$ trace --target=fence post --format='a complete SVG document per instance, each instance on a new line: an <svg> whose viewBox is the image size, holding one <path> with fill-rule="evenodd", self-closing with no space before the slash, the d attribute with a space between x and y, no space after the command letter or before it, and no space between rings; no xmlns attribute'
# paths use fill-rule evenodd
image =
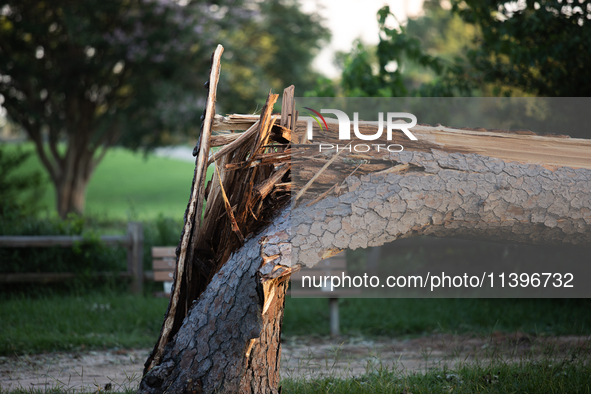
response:
<svg viewBox="0 0 591 394"><path fill-rule="evenodd" d="M339 315L338 298L329 298L330 318L330 330L331 336L340 336L339 321Z"/></svg>
<svg viewBox="0 0 591 394"><path fill-rule="evenodd" d="M134 294L142 294L143 288L143 227L141 222L128 222L128 236L129 242L127 248L127 270L132 276L132 281L130 287L130 291Z"/></svg>

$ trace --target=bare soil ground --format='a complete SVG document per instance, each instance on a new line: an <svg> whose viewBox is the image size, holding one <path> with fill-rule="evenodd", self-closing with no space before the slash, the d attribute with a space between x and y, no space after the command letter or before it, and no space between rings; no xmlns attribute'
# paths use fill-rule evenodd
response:
<svg viewBox="0 0 591 394"><path fill-rule="evenodd" d="M500 359L516 363L524 359L532 360L549 355L554 358L567 357L574 352L584 352L588 354L591 350L591 338L576 336L550 337L532 337L519 332L510 334L496 332L487 337L464 335L441 334L410 339L373 339L349 337L331 339L294 337L285 338L282 347L282 374L283 378L316 377L326 375L343 377L358 376L379 368L393 369L402 373L422 373L434 368L441 369L445 366L452 370L465 363L484 363ZM64 352L34 355L0 357L0 388L5 391L21 387L27 389L46 389L58 386L70 392L84 391L88 392L117 391L137 388L144 363L149 353L148 349L122 349L118 350Z"/></svg>

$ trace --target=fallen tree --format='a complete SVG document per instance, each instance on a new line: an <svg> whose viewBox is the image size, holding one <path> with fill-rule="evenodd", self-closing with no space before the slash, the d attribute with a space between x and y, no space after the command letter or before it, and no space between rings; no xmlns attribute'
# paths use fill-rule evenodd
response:
<svg viewBox="0 0 591 394"><path fill-rule="evenodd" d="M208 97L197 154L191 197L185 216L185 225L177 252L177 266L172 295L159 340L146 363L139 393L275 393L279 391L280 337L285 295L290 274L344 249L381 245L394 240L417 235L451 236L542 243L591 245L591 141L524 133L418 126L412 130L419 140L408 143L402 153L349 153L329 156L312 154L308 147L314 145L298 140L296 130L307 125L297 119L292 86L284 92L281 114L272 114L277 95L270 94L260 116L240 115L221 117L215 115L215 91L221 53L220 47L213 58ZM303 187L290 205L290 199L295 154L306 164L298 172L298 181ZM336 182L338 170L351 163L356 163L351 175ZM208 162L215 165L214 177L208 186L203 185ZM212 130L247 130L242 133L228 133L210 137ZM210 146L222 147L210 155ZM203 219L199 214L206 199ZM371 134L372 124L364 125Z"/></svg>

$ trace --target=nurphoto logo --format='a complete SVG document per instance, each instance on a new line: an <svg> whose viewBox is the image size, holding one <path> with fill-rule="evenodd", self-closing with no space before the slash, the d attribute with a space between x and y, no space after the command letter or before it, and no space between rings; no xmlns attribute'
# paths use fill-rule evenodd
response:
<svg viewBox="0 0 591 394"><path fill-rule="evenodd" d="M332 114L337 117L339 132L339 140L347 141L351 139L351 122L349 117L345 112L335 109L321 109L320 112L308 107L303 107L308 110L311 118L301 120L307 121L307 140L313 141L313 120L317 122L321 130L329 129L328 124L322 114ZM415 141L418 139L408 130L417 125L417 119L412 113L392 112L387 112L386 117L386 137L388 141L392 141L392 130L400 130L411 140ZM403 146L399 144L392 144L388 145L384 144L359 144L353 145L325 144L321 143L319 146L319 151L336 149L337 151L344 150L359 152L366 152L372 149L372 147L378 151L382 150L392 152L399 152L403 150ZM359 116L358 112L353 112L353 131L357 139L368 141L374 141L382 137L384 129L384 112L378 112L378 126L377 130L374 134L368 135L361 133L359 126ZM410 119L411 123L403 123L400 118Z"/></svg>

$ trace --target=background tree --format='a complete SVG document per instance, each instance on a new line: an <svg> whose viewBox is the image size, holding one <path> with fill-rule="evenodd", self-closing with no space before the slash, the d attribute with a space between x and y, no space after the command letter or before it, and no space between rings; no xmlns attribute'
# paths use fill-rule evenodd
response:
<svg viewBox="0 0 591 394"><path fill-rule="evenodd" d="M62 217L71 212L83 213L85 190L92 173L109 147L115 144L126 131L128 141L144 142L142 138L155 140L154 132L166 121L157 107L163 90L162 81L171 80L178 74L177 65L196 62L198 51L187 46L191 25L190 20L175 3L133 1L122 3L94 1L74 3L64 1L38 2L25 0L9 2L3 6L0 22L0 71L2 78L0 89L9 117L21 125L35 145L37 153L56 188L58 211Z"/></svg>
<svg viewBox="0 0 591 394"><path fill-rule="evenodd" d="M253 110L254 99L271 84L284 84L278 65L285 66L285 78L291 77L305 79L312 57L301 53L316 49L327 31L319 25L317 17L299 12L298 3L275 0L267 3L247 2L238 0L196 1L182 7L173 1L134 0L126 2L107 2L96 0L74 3L63 0L40 2L29 0L8 1L0 9L0 91L9 117L23 128L34 143L39 157L56 189L58 214L63 217L70 212L83 213L86 187L97 165L110 147L118 143L133 148L147 148L173 141L178 132L198 131L205 92L201 83L209 68L209 57L216 41L225 44L230 55L226 82L240 79L249 81L250 86L226 87L220 109ZM286 43L282 42L288 31L297 36ZM271 70L270 77L262 77Z"/></svg>
<svg viewBox="0 0 591 394"><path fill-rule="evenodd" d="M419 91L420 95L429 96L429 90L432 86L445 83L452 85L454 81L460 79L453 74L468 72L462 66L466 64L467 60L466 54L468 49L476 48L476 41L480 36L480 32L477 26L466 22L448 8L444 8L439 0L428 0L423 3L423 14L415 18L409 18L405 27L406 34L419 40L422 49L425 53L438 58L448 67L447 80L432 70L419 67L411 63L406 66L404 75L408 85ZM479 95L477 91L469 90L482 88L477 84L455 93L465 95Z"/></svg>
<svg viewBox="0 0 591 394"><path fill-rule="evenodd" d="M493 95L515 95L515 90L538 96L557 97L584 97L591 96L591 35L591 2L586 0L576 2L557 0L527 0L518 4L501 1L479 0L455 1L453 3L453 12L461 16L463 20L475 26L482 32L482 36L476 40L476 47L467 52L471 73L476 79L493 85Z"/></svg>
<svg viewBox="0 0 591 394"><path fill-rule="evenodd" d="M380 41L375 51L370 47L358 44L351 53L341 55L342 75L339 89L323 80L310 95L328 95L332 92L346 96L400 96L409 95L432 96L518 96L583 97L591 96L591 53L588 49L591 45L591 2L587 0L576 2L553 0L514 2L480 0L454 1L451 10L443 8L439 0L424 2L424 15L408 21L407 25L396 29L388 29L384 22L389 12L386 7L379 11Z"/></svg>
<svg viewBox="0 0 591 394"><path fill-rule="evenodd" d="M320 17L316 14L302 13L298 0L271 0L249 4L253 7L254 16L249 18L239 27L234 27L221 31L218 40L225 48L223 59L223 70L218 91L218 112L249 113L261 109L270 88L279 91L292 84L302 87L302 92L313 87L319 74L312 69L312 61L317 53L330 37L329 30L322 26Z"/></svg>
<svg viewBox="0 0 591 394"><path fill-rule="evenodd" d="M456 76L464 70L455 61L460 62L460 43L469 42L469 37L475 34L473 29L468 28L460 40L456 32L466 30L467 25L448 11L442 9L439 3L425 2L425 15L416 21L409 21L406 26L399 24L395 28L388 27L395 18L387 5L378 11L379 35L379 44L375 47L366 45L359 41L355 43L352 52L338 54L336 61L342 69L341 77L338 86L325 79L318 79L315 89L307 92L307 96L334 96L335 94L352 97L387 97L468 95L471 91L473 86L464 83ZM435 31L441 36L451 36L450 40L437 39ZM445 56L439 56L443 47Z"/></svg>

